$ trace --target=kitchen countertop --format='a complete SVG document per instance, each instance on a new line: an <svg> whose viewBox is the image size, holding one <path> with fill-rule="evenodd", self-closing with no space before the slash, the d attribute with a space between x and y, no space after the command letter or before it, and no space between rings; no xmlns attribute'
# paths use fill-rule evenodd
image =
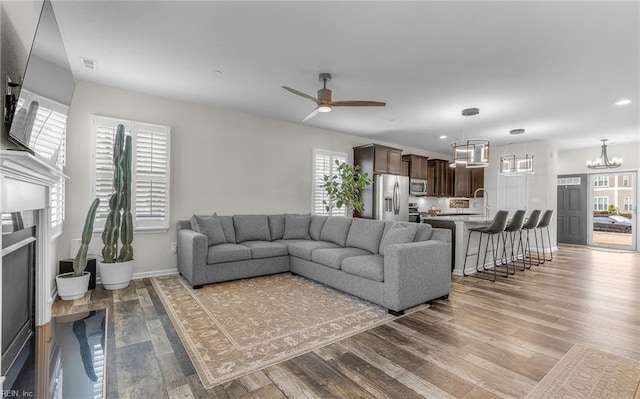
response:
<svg viewBox="0 0 640 399"><path fill-rule="evenodd" d="M446 216L421 216L421 220L429 222L429 220L438 221L454 221L478 224L479 223L487 223L492 221L494 219L491 217L487 218L482 215L448 215Z"/></svg>

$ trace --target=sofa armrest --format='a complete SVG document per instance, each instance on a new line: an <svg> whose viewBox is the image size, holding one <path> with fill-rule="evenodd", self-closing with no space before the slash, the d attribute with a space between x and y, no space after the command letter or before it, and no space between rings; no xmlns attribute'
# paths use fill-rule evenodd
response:
<svg viewBox="0 0 640 399"><path fill-rule="evenodd" d="M432 300L449 294L451 286L451 243L433 240L391 245L385 249L384 268L385 298L390 310L401 311L408 307Z"/></svg>
<svg viewBox="0 0 640 399"><path fill-rule="evenodd" d="M430 237L430 240L442 241L446 243L451 243L452 241L452 232L450 229L440 228L432 228L432 233Z"/></svg>
<svg viewBox="0 0 640 399"><path fill-rule="evenodd" d="M205 235L189 229L182 229L177 231L177 247L178 271L190 282L192 286L201 285L205 283L205 271L208 246L208 240Z"/></svg>

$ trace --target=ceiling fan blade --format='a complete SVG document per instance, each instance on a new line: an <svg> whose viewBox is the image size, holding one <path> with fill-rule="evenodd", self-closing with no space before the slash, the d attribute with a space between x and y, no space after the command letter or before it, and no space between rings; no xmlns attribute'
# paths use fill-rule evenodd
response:
<svg viewBox="0 0 640 399"><path fill-rule="evenodd" d="M312 118L318 114L320 109L316 108L308 114L302 121L303 122L307 121L307 120Z"/></svg>
<svg viewBox="0 0 640 399"><path fill-rule="evenodd" d="M311 100L315 102L315 103L319 103L319 100L314 97L311 96L292 88L286 86L282 86L282 88L292 93Z"/></svg>
<svg viewBox="0 0 640 399"><path fill-rule="evenodd" d="M386 102L369 101L353 100L350 100L346 101L334 101L330 103L333 106L386 106Z"/></svg>

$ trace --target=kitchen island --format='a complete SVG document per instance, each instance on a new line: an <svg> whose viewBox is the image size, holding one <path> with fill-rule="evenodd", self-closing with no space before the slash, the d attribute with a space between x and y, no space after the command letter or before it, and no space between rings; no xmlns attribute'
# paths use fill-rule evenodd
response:
<svg viewBox="0 0 640 399"><path fill-rule="evenodd" d="M489 226L494 218L487 218L481 215L475 215L447 214L449 215L431 216L421 216L421 222L430 224L435 228L446 228L452 230L452 273L456 275L463 275L463 269L469 232L469 228L473 228ZM477 260L479 233L473 233L469 247L469 254L466 264L466 274L475 273ZM486 267L493 266L493 257L491 251L490 247L486 259ZM484 234L479 256L484 257L484 252L487 236ZM510 246L508 245L507 250L510 254ZM502 252L502 244L500 244L500 252ZM496 243L498 237L494 237Z"/></svg>

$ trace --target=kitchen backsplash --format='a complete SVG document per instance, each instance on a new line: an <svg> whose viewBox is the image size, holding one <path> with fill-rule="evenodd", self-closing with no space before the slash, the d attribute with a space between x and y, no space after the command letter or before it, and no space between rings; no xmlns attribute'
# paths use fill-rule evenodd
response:
<svg viewBox="0 0 640 399"><path fill-rule="evenodd" d="M450 207L450 198L434 197L421 197L409 196L409 202L418 204L418 210L421 212L427 212L431 209L437 209L444 213L454 213L461 210ZM465 198L464 200L469 200L469 208L465 208L463 212L470 212L483 213L483 198L473 199L469 199Z"/></svg>

